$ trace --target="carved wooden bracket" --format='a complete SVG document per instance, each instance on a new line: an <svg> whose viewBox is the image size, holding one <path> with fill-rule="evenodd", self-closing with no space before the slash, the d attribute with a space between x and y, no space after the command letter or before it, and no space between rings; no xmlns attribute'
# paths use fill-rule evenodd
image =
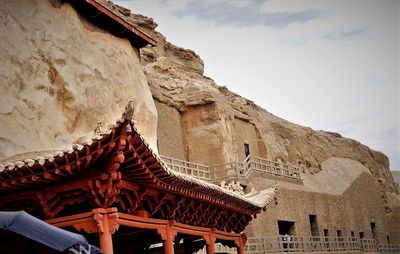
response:
<svg viewBox="0 0 400 254"><path fill-rule="evenodd" d="M119 228L118 218L118 214L114 213L108 214L101 214L97 213L99 214L95 214L93 218L96 223L98 233L103 233L108 229L111 234L114 234ZM104 225L108 222L108 226Z"/></svg>
<svg viewBox="0 0 400 254"><path fill-rule="evenodd" d="M40 191L36 192L36 195L42 207L43 211L43 212L47 218L53 218L56 214L52 209L52 208L49 202L49 196L46 190L42 190L44 191Z"/></svg>
<svg viewBox="0 0 400 254"><path fill-rule="evenodd" d="M156 228L157 233L159 234L163 242L164 241L169 241L173 242L176 237L178 232L176 229L173 229L174 223L174 222L175 221L171 220L167 223L166 227L160 227Z"/></svg>
<svg viewBox="0 0 400 254"><path fill-rule="evenodd" d="M73 204L81 201L86 199L85 190L79 189L68 191L60 193L54 191L50 191L47 189L36 192L36 196L42 208L44 215L48 218L54 218L57 214L63 210L65 205L69 204Z"/></svg>
<svg viewBox="0 0 400 254"><path fill-rule="evenodd" d="M156 230L157 232L160 236L162 241L166 241L168 239L168 235L167 231L169 231L165 228L157 228ZM178 232L176 230L172 229L170 229L170 234L169 232L171 239L172 242L175 238Z"/></svg>
<svg viewBox="0 0 400 254"><path fill-rule="evenodd" d="M216 241L216 238L214 234L215 230L216 229L211 229L210 233L208 234L203 235L202 237L206 244L207 245L214 245Z"/></svg>
<svg viewBox="0 0 400 254"><path fill-rule="evenodd" d="M93 210L93 220L91 221L86 221L82 223L77 223L72 226L78 230L83 230L87 233L104 233L108 229L109 233L113 234L119 229L118 214L116 210L112 208L110 209L97 209Z"/></svg>
<svg viewBox="0 0 400 254"><path fill-rule="evenodd" d="M99 228L98 224L94 221L89 221L91 222L85 222L73 224L73 227L79 231L83 230L84 232L89 233L97 233L99 232Z"/></svg>
<svg viewBox="0 0 400 254"><path fill-rule="evenodd" d="M172 240L174 240L176 238L178 231L173 228L175 223L175 221L173 220L169 220L167 227L168 230L169 228Z"/></svg>
<svg viewBox="0 0 400 254"><path fill-rule="evenodd" d="M244 233L242 233L241 236L243 243L243 245L244 247L247 241L247 235Z"/></svg>
<svg viewBox="0 0 400 254"><path fill-rule="evenodd" d="M122 177L120 172L114 172L110 174L103 173L100 177L100 179L93 180L89 180L88 183L91 193L94 199L95 204L100 207L107 208L111 206L116 200L117 194L119 196L122 185Z"/></svg>
<svg viewBox="0 0 400 254"><path fill-rule="evenodd" d="M238 238L235 238L234 242L236 246L236 247L240 247L242 242L242 239Z"/></svg>
<svg viewBox="0 0 400 254"><path fill-rule="evenodd" d="M162 241L165 241L167 238L167 233L165 228L157 228L156 230L157 232L160 236Z"/></svg>
<svg viewBox="0 0 400 254"><path fill-rule="evenodd" d="M108 220L110 233L113 234L119 229L118 216L118 214L116 213L110 213L112 214L108 214Z"/></svg>
<svg viewBox="0 0 400 254"><path fill-rule="evenodd" d="M93 180L89 180L88 183L91 193L94 199L94 202L97 206L105 208L109 207L116 202L116 199L120 192L122 185L122 175L119 169L121 164L125 161L124 150L127 143L127 125L125 125L121 131L120 137L113 153L104 163L105 167L105 172L101 174L99 179Z"/></svg>

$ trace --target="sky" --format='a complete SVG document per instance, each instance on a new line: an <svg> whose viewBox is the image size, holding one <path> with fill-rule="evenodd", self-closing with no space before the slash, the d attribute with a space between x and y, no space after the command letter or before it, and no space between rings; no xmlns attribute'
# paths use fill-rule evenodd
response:
<svg viewBox="0 0 400 254"><path fill-rule="evenodd" d="M205 66L205 75L214 79L218 85L225 86L236 93L253 101L270 112L289 121L318 130L333 131L359 141L375 150L383 152L389 157L391 170L400 170L400 1L342 0L331 1L283 0L204 0L200 1L192 0L122 0L114 2L131 10L153 18L159 25L156 29L166 36L167 40L178 46L194 50L203 59Z"/></svg>

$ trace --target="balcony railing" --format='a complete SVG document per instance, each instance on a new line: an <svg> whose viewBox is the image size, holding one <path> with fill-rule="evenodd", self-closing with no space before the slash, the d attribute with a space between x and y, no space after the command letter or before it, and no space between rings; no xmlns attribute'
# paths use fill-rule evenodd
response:
<svg viewBox="0 0 400 254"><path fill-rule="evenodd" d="M400 253L400 244L378 244L378 252L382 254L396 254Z"/></svg>
<svg viewBox="0 0 400 254"><path fill-rule="evenodd" d="M330 251L348 253L355 253L359 252L360 248L360 243L357 238L352 238L322 237L324 238L316 237L281 237L272 237L250 238L249 239L246 247L247 253L262 253L285 252L321 252Z"/></svg>
<svg viewBox="0 0 400 254"><path fill-rule="evenodd" d="M257 157L251 156L247 157L243 162L238 162L236 161L218 165L210 166L186 161L164 156L160 158L173 170L190 175L197 178L211 182L219 182L223 180L236 180L240 178L248 178L254 171L262 174L273 175L296 180L300 180L300 173L299 168L291 165L276 162Z"/></svg>
<svg viewBox="0 0 400 254"><path fill-rule="evenodd" d="M296 179L300 179L300 173L299 168L291 165L267 160L262 158L252 156L247 159L248 163L248 164L245 165L250 168L251 171L257 171L263 173L275 175L279 176L283 176L289 178Z"/></svg>
<svg viewBox="0 0 400 254"><path fill-rule="evenodd" d="M231 254L232 253L237 254L237 248L235 247L228 247L223 245L219 243L216 243L215 246L215 253L227 253ZM207 254L206 248L204 245L203 249L202 249L195 254Z"/></svg>
<svg viewBox="0 0 400 254"><path fill-rule="evenodd" d="M378 247L377 243L375 239L362 239L360 240L361 246L361 250L364 252L376 252L378 251Z"/></svg>
<svg viewBox="0 0 400 254"><path fill-rule="evenodd" d="M292 252L306 253L315 252L324 252L347 253L361 253L370 252L386 254L391 253L400 253L400 244L379 244L373 239L360 239L353 237L348 238L340 237L288 237L280 236L278 237L265 237L249 238L246 247L246 253L253 254L269 253Z"/></svg>
<svg viewBox="0 0 400 254"><path fill-rule="evenodd" d="M377 241L373 239L361 239L361 248L362 252L366 253L371 252L376 252L385 254L396 253L400 253L400 244L383 244L377 243Z"/></svg>
<svg viewBox="0 0 400 254"><path fill-rule="evenodd" d="M275 237L256 237L248 238L245 249L246 254L282 253L288 252L307 253L314 253L312 252L322 253L326 252L333 253L378 253L383 254L400 253L400 244L378 244L374 239L365 239L337 237L290 237L279 236ZM216 244L216 249L225 253L237 253L236 248L225 247L220 244ZM205 253L205 249L204 249L197 253Z"/></svg>
<svg viewBox="0 0 400 254"><path fill-rule="evenodd" d="M209 181L212 179L210 168L209 166L177 159L164 156L161 156L161 158L172 170L192 176L202 180Z"/></svg>

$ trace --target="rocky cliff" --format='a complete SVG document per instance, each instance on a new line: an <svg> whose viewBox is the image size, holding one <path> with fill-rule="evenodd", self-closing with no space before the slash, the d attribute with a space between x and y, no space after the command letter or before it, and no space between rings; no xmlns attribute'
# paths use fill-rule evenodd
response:
<svg viewBox="0 0 400 254"><path fill-rule="evenodd" d="M157 112L140 63L138 52L126 39L118 38L86 21L69 4L55 1L34 0L36 1L1 1L0 8L0 160L13 155L30 151L63 149L75 143L80 143L87 135L91 135L98 121L102 122L103 127L115 122L121 115L129 101L133 100L136 108L135 115L139 129L156 150L156 134Z"/></svg>
<svg viewBox="0 0 400 254"><path fill-rule="evenodd" d="M394 181L398 183L399 185L400 183L400 171L392 171L392 174L394 178Z"/></svg>
<svg viewBox="0 0 400 254"><path fill-rule="evenodd" d="M101 121L106 125L117 119L128 101L135 100L135 116L139 129L155 149L157 113L152 97L159 102L176 109L182 117L188 160L196 160L199 154L207 153L208 162L217 163L237 160L237 148L232 145L236 139L232 130L236 120L252 124L255 129L260 155L269 159L298 165L306 178L324 171L328 171L344 159L355 161L367 168L379 184L382 198L387 202L387 192L399 196L399 185L395 183L389 168L388 158L384 154L372 150L357 141L346 138L336 133L315 130L295 124L275 116L252 102L218 85L211 79L203 75L204 64L200 57L192 51L170 44L163 35L155 31L157 24L151 19L114 5L109 0L101 3L122 18L139 27L158 42L157 47L141 48L140 58L129 42L104 32L81 18L68 3L52 6L50 1L36 1L24 2L1 2L0 49L0 83L1 87L0 116L0 159L19 153L37 150L59 149L77 142L93 131L97 121ZM208 151L198 150L206 147Z"/></svg>
<svg viewBox="0 0 400 254"><path fill-rule="evenodd" d="M254 125L258 136L260 149L263 155L269 159L298 165L306 176L318 174L323 169L322 165L329 160L331 165L335 158L349 159L360 163L367 168L379 184L382 198L387 201L387 192L399 195L399 186L394 180L389 168L388 158L383 154L373 150L357 141L344 137L337 133L326 131L318 131L289 122L270 113L253 102L230 91L225 87L219 86L211 79L203 75L203 61L195 52L175 46L168 42L164 36L154 30L157 25L152 19L139 15L125 14L125 18L143 28L147 33L158 41L158 46L153 48L142 48L141 53L141 61L154 98L161 103L174 107L181 113L185 124L185 118L198 114L204 114L201 118L203 122L190 125L191 130L185 134L188 145L188 159L191 159L191 149L196 151L196 146L191 146L191 141L202 142L198 137L199 133L209 133L207 141L211 144L217 142L224 143L226 160L235 159L235 149L229 147L232 142L230 127L235 118L248 122ZM117 13L119 8L113 7ZM204 112L198 109L205 108ZM324 168L329 171L329 166Z"/></svg>

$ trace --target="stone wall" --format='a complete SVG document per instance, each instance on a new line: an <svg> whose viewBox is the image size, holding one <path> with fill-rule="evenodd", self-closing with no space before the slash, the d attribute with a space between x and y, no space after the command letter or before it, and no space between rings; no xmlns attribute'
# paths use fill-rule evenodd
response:
<svg viewBox="0 0 400 254"><path fill-rule="evenodd" d="M337 236L337 230L340 230L343 237L350 237L352 230L357 238L360 232L364 233L364 238L372 238L371 222L376 224L377 239L382 243L386 243L388 235L392 242L400 242L398 225L400 200L397 194L389 193L389 202L386 196L383 200L379 184L366 166L356 160L346 158L332 157L322 163L320 172L313 174L302 173L302 181L298 182L267 175L262 175L254 173L250 176L249 183L256 189L260 190L278 183L279 189L277 203L271 202L267 208L267 212L260 215L249 226L246 231L249 236L278 236L278 220L295 222L295 235L306 237L311 235L309 215L316 215L319 228L319 236L324 236L324 229L327 229L331 237ZM217 164L219 158L228 158L222 152L226 143L220 136L222 130L221 118L219 118L214 104L209 104L196 107L189 107L182 112L183 124L182 132L189 141L186 147L189 151L189 160L210 165ZM251 155L265 157L260 151L255 127L251 123L235 118L225 119L224 125L233 126L233 131L229 132L232 136L229 138L225 136L226 140L231 140L235 147L228 146L240 161L244 158L243 151L243 143L250 144ZM164 109L160 111L159 125L162 125L161 121L172 121L179 124L178 114L172 107L168 111L173 111L175 116L171 118L171 114L166 114ZM158 136L161 143L170 141L170 136ZM385 211L387 203L391 204L391 211ZM160 148L162 152L171 153L173 148L164 150ZM156 108L161 108L158 102Z"/></svg>
<svg viewBox="0 0 400 254"><path fill-rule="evenodd" d="M400 221L400 207L396 207L392 210L394 211L388 216L388 220L389 222L387 226L387 229L390 233L390 239L389 237L390 243L400 243L399 223Z"/></svg>
<svg viewBox="0 0 400 254"><path fill-rule="evenodd" d="M248 121L240 120L242 119L234 118L234 128L235 132L234 134L236 147L235 145L235 153L238 157L237 160L242 161L245 159L244 144L248 144L250 149L251 156L262 157L266 158L266 154L261 152L259 139L258 139L255 127L253 124Z"/></svg>
<svg viewBox="0 0 400 254"><path fill-rule="evenodd" d="M188 151L187 151L189 161L197 162L209 165L220 164L232 161L233 157L232 127L230 117L225 115L221 109L223 107L218 103L211 103L202 105L187 107L182 113L182 117L185 139L187 143Z"/></svg>
<svg viewBox="0 0 400 254"><path fill-rule="evenodd" d="M316 215L318 224L319 236L324 236L324 229L328 229L329 235L333 237L337 236L337 230L341 230L343 237L350 237L352 230L358 238L360 232L364 232L365 238L372 238L370 222L376 223L377 236L379 241L385 243L387 234L394 241L399 241L398 236L398 228L395 233L389 224L397 222L386 215L383 206L383 202L376 187L378 187L370 173L363 172L356 178L351 186L341 195L334 195L322 193L306 191L307 188L303 185L277 181L280 186L276 204L272 202L267 206L267 212L262 214L255 220L250 225L247 229L248 234L252 236L266 235L267 236L278 236L278 220L295 222L295 235L302 236L311 236L311 232L309 219L309 215ZM262 177L254 177L250 182L257 188L261 188L266 185L273 184L273 181ZM364 187L369 185L369 189Z"/></svg>
<svg viewBox="0 0 400 254"><path fill-rule="evenodd" d="M165 138L158 139L158 145L159 153L165 156L183 160L187 160L186 146L185 143L180 112L174 108L166 105L155 100L155 104L158 112L158 116L157 135L160 137L169 137Z"/></svg>

